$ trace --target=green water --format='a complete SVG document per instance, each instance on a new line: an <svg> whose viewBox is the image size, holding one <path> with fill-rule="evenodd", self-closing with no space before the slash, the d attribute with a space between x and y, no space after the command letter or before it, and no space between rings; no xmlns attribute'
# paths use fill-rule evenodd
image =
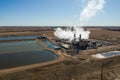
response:
<svg viewBox="0 0 120 80"><path fill-rule="evenodd" d="M42 42L46 45L48 45L46 46L53 49L58 48L60 48L51 42L47 40L42 40Z"/></svg>

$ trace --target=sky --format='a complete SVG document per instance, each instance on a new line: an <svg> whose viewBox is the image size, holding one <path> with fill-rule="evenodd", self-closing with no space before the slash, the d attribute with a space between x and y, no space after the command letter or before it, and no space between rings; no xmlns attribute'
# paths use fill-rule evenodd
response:
<svg viewBox="0 0 120 80"><path fill-rule="evenodd" d="M0 0L0 26L77 26L81 25L80 20L80 14L87 3L85 4L84 2L84 5L82 0ZM120 26L120 0L105 0L106 3L105 4L103 10L98 13L93 17L87 21L84 25L87 26Z"/></svg>

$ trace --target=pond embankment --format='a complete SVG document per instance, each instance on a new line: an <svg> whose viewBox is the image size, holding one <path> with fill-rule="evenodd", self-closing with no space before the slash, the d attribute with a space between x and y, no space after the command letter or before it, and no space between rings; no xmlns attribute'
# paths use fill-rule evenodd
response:
<svg viewBox="0 0 120 80"><path fill-rule="evenodd" d="M24 70L32 69L32 68L43 67L43 66L51 65L52 64L58 63L65 60L65 57L62 54L60 50L58 50L57 51L53 49L50 49L51 48L45 47L43 44L41 44L41 42L38 41L35 41L35 40L32 41L31 39L30 41L28 40L28 41L25 41L23 40L23 41L20 41L18 40L17 42L14 42L14 41L11 42L11 41L9 42L9 40L7 40L7 43L6 42L2 42L0 43L1 44L0 46L1 46L1 48L4 48L1 51L0 55L4 56L3 60L7 61L8 64L10 64L10 66L7 66L7 64L5 63L6 65L5 65L6 66L6 70L5 67L3 66L4 69L1 68L1 70L0 70L0 75L2 75L2 74L8 74L8 73L19 72L19 71L24 71ZM53 58L52 57L50 58L50 54L53 55ZM38 60L41 59L44 61L41 63L41 61ZM45 54L47 54L48 56L45 57ZM20 63L21 65L18 65L16 66L16 64L19 64ZM47 53L44 53L45 51L48 51ZM32 56L34 57L34 59L32 59ZM11 62L10 61L13 60L13 63ZM48 52L51 52L51 53L49 54ZM20 40L22 40L21 37ZM44 51L44 52L41 52L41 51ZM55 58L55 56L58 56ZM14 62L17 62L17 63L14 63ZM25 64L22 64L22 63L25 63ZM7 50L6 52L5 50ZM53 54L51 54L52 52ZM38 58L37 60L36 58ZM48 59L50 59L49 61ZM32 61L30 61L31 59ZM10 63L8 63L9 61ZM36 53L37 50L37 53ZM40 55L43 54L43 55ZM30 59L30 60L27 60ZM42 46L40 47L40 46ZM30 54L32 54L30 55ZM14 55L12 56L12 55ZM6 56L8 56L6 57ZM24 56L22 57L22 56ZM42 57L42 56L44 56ZM47 59L47 61L46 60ZM31 62L33 62L31 63ZM40 44L40 45L39 45ZM33 52L32 51L33 51ZM31 52L32 52L32 53ZM55 55L54 55L55 54ZM35 56L36 55L36 56ZM11 56L11 57L10 57ZM17 56L17 57L16 57ZM25 57L26 56L26 57ZM17 57L18 57L18 58ZM41 57L41 58L40 58ZM2 59L2 58L1 58ZM11 59L10 59L11 58ZM54 59L53 59L54 58ZM36 61L35 60L36 60ZM18 61L18 62L17 61ZM29 61L29 62L28 61ZM35 61L35 62L34 61ZM26 63L25 62L26 62ZM28 62L28 63L27 62ZM33 63L34 62L34 63ZM10 67L11 66L11 67Z"/></svg>

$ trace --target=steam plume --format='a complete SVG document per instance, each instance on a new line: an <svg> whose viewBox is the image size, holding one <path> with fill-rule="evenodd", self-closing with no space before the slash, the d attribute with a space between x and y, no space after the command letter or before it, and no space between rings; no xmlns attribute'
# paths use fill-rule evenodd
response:
<svg viewBox="0 0 120 80"><path fill-rule="evenodd" d="M88 1L88 4L87 5L83 10L80 15L80 21L83 26L84 22L97 14L97 12L101 11L103 9L105 2L105 0L85 0L83 1ZM61 29L62 28L57 28L55 32L54 33L55 36L61 39L69 39L70 41L74 39L74 34L76 34L76 38L79 38L79 35L81 35L81 38L84 39L89 39L89 37L90 31L86 31L82 28L74 27L74 30L69 29L69 28L65 30Z"/></svg>
<svg viewBox="0 0 120 80"><path fill-rule="evenodd" d="M71 30L71 28L67 28L66 30L59 28L58 27L54 33L55 36L61 39L69 39L69 41L72 41L74 39L74 35L75 33L77 40L81 34L81 39L89 39L89 37L90 31L86 31L82 28L74 27L74 30Z"/></svg>
<svg viewBox="0 0 120 80"><path fill-rule="evenodd" d="M97 13L98 12L102 10L104 6L105 2L105 0L87 0L89 1L87 5L83 10L80 15L80 20L83 21L87 20L96 15Z"/></svg>

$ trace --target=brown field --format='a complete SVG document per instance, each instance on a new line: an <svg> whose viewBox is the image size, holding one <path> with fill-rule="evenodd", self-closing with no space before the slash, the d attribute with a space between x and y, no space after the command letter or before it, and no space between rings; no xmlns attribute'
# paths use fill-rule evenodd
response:
<svg viewBox="0 0 120 80"><path fill-rule="evenodd" d="M90 38L105 40L109 41L114 43L114 45L110 46L101 47L97 49L87 50L81 51L81 53L79 53L83 55L78 55L78 58L74 58L74 56L72 59L59 61L59 63L56 62L55 64L42 66L37 66L37 68L28 69L23 71L23 70L16 72L9 73L5 74L0 74L0 80L120 80L120 66L119 59L120 61L120 56L101 60L97 60L90 57L91 54L96 54L96 53L109 51L118 50L120 51L120 31L114 31L98 28L86 28L91 31ZM9 36L32 35L36 35L43 34L43 33L48 36L53 37L54 37L53 31L52 29L48 30L49 29L42 31L43 30L33 31L21 31L17 32L16 29L14 32L8 29L7 31L2 31L0 32L0 36ZM101 73L102 67L101 67L103 63L109 63L108 65L104 66L103 72L102 76ZM91 60L88 60L89 59Z"/></svg>
<svg viewBox="0 0 120 80"><path fill-rule="evenodd" d="M93 29L90 30L91 32L90 38L102 39L103 40L109 41L118 42L119 44L120 40L120 31L113 31L100 29L91 30Z"/></svg>

